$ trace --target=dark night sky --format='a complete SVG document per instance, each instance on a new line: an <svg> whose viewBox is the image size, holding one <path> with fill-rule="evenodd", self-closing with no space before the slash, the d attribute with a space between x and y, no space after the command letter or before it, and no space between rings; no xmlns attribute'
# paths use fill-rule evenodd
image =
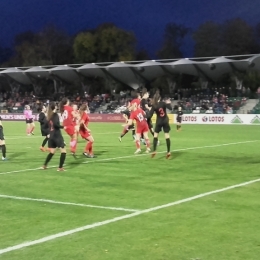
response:
<svg viewBox="0 0 260 260"><path fill-rule="evenodd" d="M239 17L242 18L251 24L255 24L260 21L259 12L260 8L260 4L259 0L172 0L113 0L109 1L105 0L0 0L0 22L1 26L0 41L0 45L7 47L11 47L15 35L27 30L38 31L48 24L54 24L71 34L75 34L81 30L94 28L100 24L106 22L112 22L124 29L133 31L137 37L138 43L138 47L147 49L150 54L154 53L160 48L165 25L170 22L174 22L195 29L202 23L210 20L218 22L222 22L228 19ZM192 56L192 45L182 46L186 56Z"/></svg>

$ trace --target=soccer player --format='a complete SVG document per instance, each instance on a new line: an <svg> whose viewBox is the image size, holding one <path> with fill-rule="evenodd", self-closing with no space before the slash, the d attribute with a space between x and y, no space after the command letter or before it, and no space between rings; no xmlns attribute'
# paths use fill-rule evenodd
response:
<svg viewBox="0 0 260 260"><path fill-rule="evenodd" d="M171 128L170 127L169 120L166 109L172 110L171 101L170 99L166 100L165 102L161 100L161 97L158 91L154 96L153 101L152 108L150 112L152 117L155 111L157 116L155 129L153 143L153 151L152 156L153 158L156 154L156 150L158 141L158 136L161 130L163 129L165 136L167 148L167 153L166 157L167 159L171 157L170 148L170 137L169 133Z"/></svg>
<svg viewBox="0 0 260 260"><path fill-rule="evenodd" d="M75 116L73 120L75 121L76 125L79 125L80 117L79 110L78 109L78 105L77 104L73 104L72 106L73 112Z"/></svg>
<svg viewBox="0 0 260 260"><path fill-rule="evenodd" d="M119 139L120 143L122 140L122 139L125 135L126 134L130 131L128 130L132 130L132 136L135 141L135 127L133 122L132 125L128 126L129 125L124 126L123 131L118 139ZM126 110L122 112L123 114L124 119L125 117L126 123L127 124L130 117L130 111L128 110Z"/></svg>
<svg viewBox="0 0 260 260"><path fill-rule="evenodd" d="M27 124L26 131L28 136L33 135L34 135L35 124L34 125L33 119L32 110L31 110L29 105L26 105L25 108L24 113L26 121L26 126Z"/></svg>
<svg viewBox="0 0 260 260"><path fill-rule="evenodd" d="M87 142L83 155L89 158L94 158L93 149L93 147L94 139L91 133L91 131L88 127L89 119L88 115L89 111L88 105L86 104L82 104L84 105L81 105L79 112L81 118L80 120L80 124L79 133L83 139L84 139L89 142Z"/></svg>
<svg viewBox="0 0 260 260"><path fill-rule="evenodd" d="M65 127L61 125L60 126L60 122L59 117L56 111L57 111L57 107L55 103L51 102L49 105L48 109L47 118L48 124L49 126L50 136L48 141L49 153L46 158L45 162L42 168L46 170L48 164L52 158L56 150L56 148L59 148L61 152L60 157L59 167L56 171L64 171L64 170L63 166L66 158L66 150L64 140L61 131L61 129Z"/></svg>
<svg viewBox="0 0 260 260"><path fill-rule="evenodd" d="M129 109L133 106L137 106L135 107L140 108L141 98L141 94L140 93L136 93L134 99L129 103L128 108Z"/></svg>
<svg viewBox="0 0 260 260"><path fill-rule="evenodd" d="M148 104L149 93L148 93L145 88L143 94L141 101L140 106L146 113L147 117L147 121L149 128L151 134L154 135L154 131L152 121L152 117L151 117L149 112L151 109L151 108Z"/></svg>
<svg viewBox="0 0 260 260"><path fill-rule="evenodd" d="M66 98L67 97L63 98L60 104L60 111L63 121L63 123L64 129L71 139L70 142L70 150L72 155L75 156L77 144L78 130L78 126L76 121L78 114L77 116L77 112L73 111L73 108L68 104L70 103L68 99Z"/></svg>
<svg viewBox="0 0 260 260"><path fill-rule="evenodd" d="M145 117L146 116L144 111L140 108L137 108L135 104L132 104L134 105L130 108L132 111L130 117L127 124L125 124L129 126L133 124L133 120L137 121L136 122L137 127L136 132L136 138L135 140L137 149L135 153L136 154L140 153L141 152L140 145L140 140L142 133L145 139L147 150L146 148L146 153L149 153L150 151L150 143L148 135L149 128Z"/></svg>
<svg viewBox="0 0 260 260"><path fill-rule="evenodd" d="M46 151L44 147L48 141L49 137L49 130L48 123L46 115L46 111L47 111L46 107L44 105L39 108L39 109L41 112L39 114L38 120L40 124L41 132L42 136L45 137L40 148L41 151L44 152Z"/></svg>
<svg viewBox="0 0 260 260"><path fill-rule="evenodd" d="M182 107L178 107L177 116L176 120L177 122L177 127L176 125L177 131L179 131L181 130L182 117L183 113L182 111Z"/></svg>
<svg viewBox="0 0 260 260"><path fill-rule="evenodd" d="M0 147L2 151L2 160L5 161L7 160L6 155L6 147L4 135L2 121L1 115L0 117Z"/></svg>

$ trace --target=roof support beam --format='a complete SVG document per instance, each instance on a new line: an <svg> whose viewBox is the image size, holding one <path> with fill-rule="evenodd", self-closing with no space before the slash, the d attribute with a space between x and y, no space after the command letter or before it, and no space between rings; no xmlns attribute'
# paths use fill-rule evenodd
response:
<svg viewBox="0 0 260 260"><path fill-rule="evenodd" d="M172 76L176 76L176 75L168 70L164 65L161 65L159 66L167 75Z"/></svg>
<svg viewBox="0 0 260 260"><path fill-rule="evenodd" d="M192 64L195 68L200 76L203 77L208 81L212 81L212 79L199 68L197 64Z"/></svg>
<svg viewBox="0 0 260 260"><path fill-rule="evenodd" d="M136 71L133 67L129 67L129 68L134 74L137 78L139 77L146 82L150 82L148 79L143 76L141 72L139 72L137 68Z"/></svg>
<svg viewBox="0 0 260 260"><path fill-rule="evenodd" d="M120 80L107 71L105 68L101 68L101 69L105 75L109 78L111 78L116 81L124 85L126 85L130 87L130 86Z"/></svg>

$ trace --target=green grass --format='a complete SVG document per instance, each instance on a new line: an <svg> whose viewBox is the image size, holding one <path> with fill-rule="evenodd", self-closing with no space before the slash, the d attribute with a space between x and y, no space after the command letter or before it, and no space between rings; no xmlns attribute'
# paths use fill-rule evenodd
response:
<svg viewBox="0 0 260 260"><path fill-rule="evenodd" d="M4 195L78 203L109 207L143 210L248 181L260 178L259 133L259 126L231 125L222 126L208 125L183 125L183 132L176 132L174 125L171 134L173 157L169 160L165 159L165 142L160 135L161 144L158 148L159 154L152 160L149 155L134 156L135 147L130 134L125 135L121 144L117 138L122 127L118 124L90 124L95 140L94 150L97 158L88 160L81 156L85 143L80 138L77 160L67 154L66 165L66 172L57 172L59 151L50 163L52 167L45 171L35 169L42 166L47 153L39 152L39 147L42 141L37 125L36 136L26 137L25 132L25 124L18 122L3 122L6 137L8 161L0 163L0 173L0 195ZM28 247L1 254L0 259L21 260L35 259L90 260L189 260L193 259L208 260L238 260L243 259L258 260L260 253L260 225L258 220L260 212L260 182L215 194L170 207L132 217ZM0 250L12 246L76 228L126 215L132 213L117 210L83 207L72 205L51 204L46 202L19 200L0 197ZM64 134L67 144L69 138Z"/></svg>

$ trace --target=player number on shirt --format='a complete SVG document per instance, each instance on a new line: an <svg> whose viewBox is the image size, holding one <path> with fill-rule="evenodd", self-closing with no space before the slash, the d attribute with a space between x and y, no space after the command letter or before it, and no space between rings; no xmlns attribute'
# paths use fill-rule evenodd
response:
<svg viewBox="0 0 260 260"><path fill-rule="evenodd" d="M159 111L160 117L164 117L165 115L163 108L160 108Z"/></svg>
<svg viewBox="0 0 260 260"><path fill-rule="evenodd" d="M65 120L68 118L68 111L66 109L62 114L62 119Z"/></svg>
<svg viewBox="0 0 260 260"><path fill-rule="evenodd" d="M137 117L140 123L141 122L144 120L144 116L140 113L136 115L138 116Z"/></svg>

